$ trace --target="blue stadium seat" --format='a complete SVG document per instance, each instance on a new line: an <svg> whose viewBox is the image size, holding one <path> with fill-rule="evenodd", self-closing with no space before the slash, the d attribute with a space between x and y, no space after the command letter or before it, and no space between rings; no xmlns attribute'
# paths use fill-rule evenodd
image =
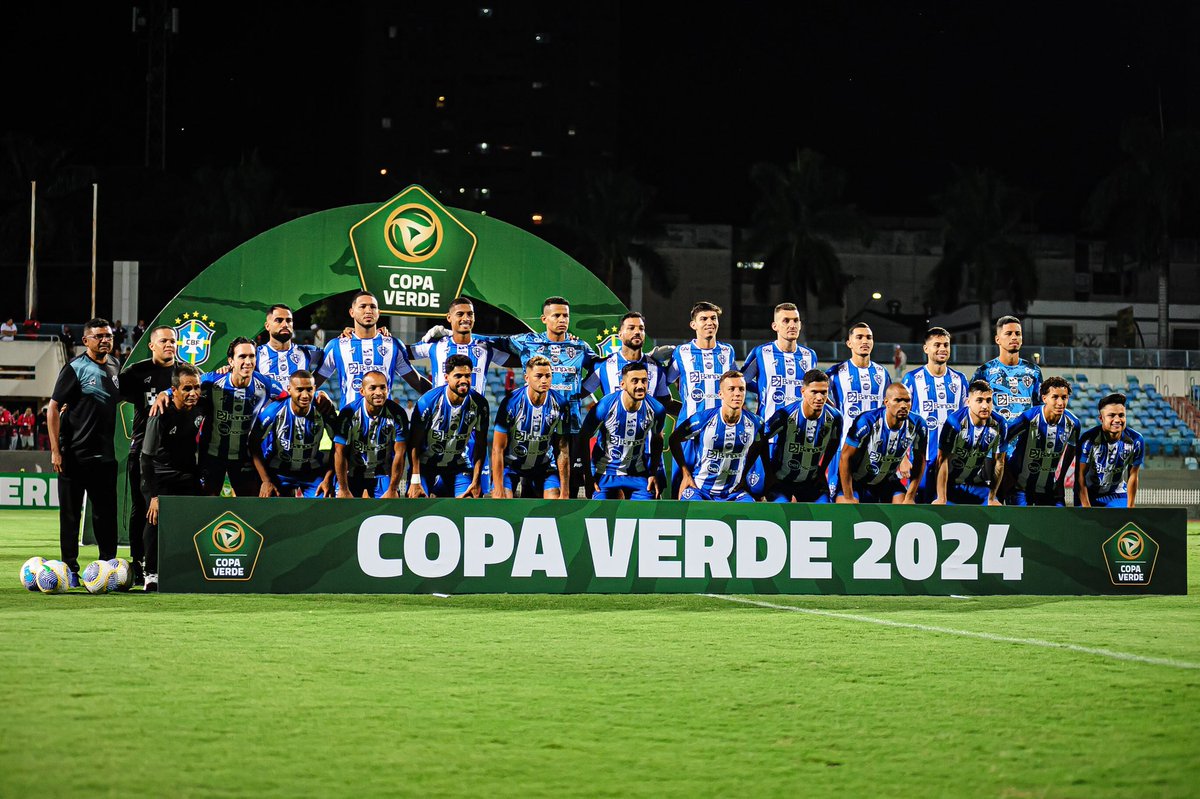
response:
<svg viewBox="0 0 1200 799"><path fill-rule="evenodd" d="M1177 447L1175 443L1168 441L1162 446L1162 454L1165 456L1173 456L1177 454Z"/></svg>
<svg viewBox="0 0 1200 799"><path fill-rule="evenodd" d="M1145 437L1144 440L1146 450L1146 454L1151 455L1156 455L1160 454L1161 446L1157 438Z"/></svg>
<svg viewBox="0 0 1200 799"><path fill-rule="evenodd" d="M1139 385L1139 380L1136 375L1127 375L1127 384L1132 385Z"/></svg>
<svg viewBox="0 0 1200 799"><path fill-rule="evenodd" d="M1079 373L1075 375L1075 380L1080 383L1087 383L1088 381L1086 374Z"/></svg>

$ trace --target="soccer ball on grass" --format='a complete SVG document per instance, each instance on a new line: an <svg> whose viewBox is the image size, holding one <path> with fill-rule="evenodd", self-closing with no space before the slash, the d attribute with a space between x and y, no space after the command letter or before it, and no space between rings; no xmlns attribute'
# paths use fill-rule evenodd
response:
<svg viewBox="0 0 1200 799"><path fill-rule="evenodd" d="M37 582L37 575L45 562L43 558L36 556L27 560L21 567L20 574L22 584L27 590L35 592L39 590Z"/></svg>
<svg viewBox="0 0 1200 799"><path fill-rule="evenodd" d="M115 570L108 561L97 560L92 562L85 568L80 576L80 582L89 593L97 594L117 590L118 584L118 576Z"/></svg>
<svg viewBox="0 0 1200 799"><path fill-rule="evenodd" d="M46 560L37 574L37 585L39 590L44 593L65 593L69 587L69 576L67 564L60 560Z"/></svg>

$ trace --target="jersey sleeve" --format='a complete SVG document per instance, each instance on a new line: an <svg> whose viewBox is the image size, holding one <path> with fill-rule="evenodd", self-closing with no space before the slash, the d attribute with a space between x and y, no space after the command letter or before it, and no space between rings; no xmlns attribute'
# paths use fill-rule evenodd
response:
<svg viewBox="0 0 1200 799"><path fill-rule="evenodd" d="M274 378L267 375L258 374L265 384L268 398L275 399L282 399L288 396L288 390L284 388L282 384Z"/></svg>
<svg viewBox="0 0 1200 799"><path fill-rule="evenodd" d="M841 387L837 377L840 365L836 365L827 370L830 385L829 387L828 402L834 408L841 412L842 406Z"/></svg>
<svg viewBox="0 0 1200 799"><path fill-rule="evenodd" d="M657 433L661 434L664 428L666 415L666 410L663 404L652 398L645 399L654 415L653 428Z"/></svg>
<svg viewBox="0 0 1200 799"><path fill-rule="evenodd" d="M519 364L519 359L516 359L512 354L497 346L492 341L486 341L485 344L489 352L491 365L499 367L507 367Z"/></svg>
<svg viewBox="0 0 1200 799"><path fill-rule="evenodd" d="M1133 433L1133 454L1130 463L1130 467L1139 467L1143 466L1145 453L1144 438L1139 434Z"/></svg>
<svg viewBox="0 0 1200 799"><path fill-rule="evenodd" d="M698 430L703 427L706 411L701 410L689 417L675 427L675 433L679 434L684 441L695 436Z"/></svg>
<svg viewBox="0 0 1200 799"><path fill-rule="evenodd" d="M599 412L602 407L607 408L606 397L593 404L585 416L580 429L579 435L580 439L585 440L590 439L592 435L596 432L599 426ZM620 396L615 394L610 396Z"/></svg>
<svg viewBox="0 0 1200 799"><path fill-rule="evenodd" d="M513 394L510 393L500 400L494 424L494 431L497 433L502 433L506 435L509 433L509 406L512 400ZM515 389L519 391L524 389Z"/></svg>
<svg viewBox="0 0 1200 799"><path fill-rule="evenodd" d="M758 356L761 348L756 346L750 353L742 367L743 376L746 382L748 390L758 394L759 390L757 380L759 372L758 363Z"/></svg>
<svg viewBox="0 0 1200 799"><path fill-rule="evenodd" d="M871 426L867 420L874 418L875 414L869 412L861 414L855 418L848 433L845 441L846 445L858 448L862 445L870 434Z"/></svg>
<svg viewBox="0 0 1200 799"><path fill-rule="evenodd" d="M1006 443L1013 441L1029 426L1030 420L1030 411L1026 411L1010 424L1006 431L1005 438ZM1040 413L1040 409L1031 409L1038 413Z"/></svg>
<svg viewBox="0 0 1200 799"><path fill-rule="evenodd" d="M69 404L79 398L81 391L81 386L74 368L68 363L60 370L53 389L51 397L58 405Z"/></svg>
<svg viewBox="0 0 1200 799"><path fill-rule="evenodd" d="M1079 443L1077 459L1079 464L1083 465L1091 462L1093 450L1093 430L1089 430L1081 436Z"/></svg>
<svg viewBox="0 0 1200 799"><path fill-rule="evenodd" d="M959 430L958 425L953 424L949 419L942 424L938 440L938 452L947 458L952 451L959 435Z"/></svg>
<svg viewBox="0 0 1200 799"><path fill-rule="evenodd" d="M490 417L490 406L485 396L477 393L473 396L476 403L478 417L474 429L477 436L486 436Z"/></svg>
<svg viewBox="0 0 1200 799"><path fill-rule="evenodd" d="M431 354L434 344L431 342L418 342L408 346L408 355L411 361L425 360L431 358Z"/></svg>
<svg viewBox="0 0 1200 799"><path fill-rule="evenodd" d="M789 406L778 407L766 423L765 437L769 438L773 438L783 432L786 427L787 421L790 414Z"/></svg>
<svg viewBox="0 0 1200 799"><path fill-rule="evenodd" d="M667 383L674 383L680 379L683 371L683 367L680 352L681 347L676 347L672 352L669 366L667 367L665 375Z"/></svg>
<svg viewBox="0 0 1200 799"><path fill-rule="evenodd" d="M336 444L347 445L349 439L350 431L357 415L352 408L344 408L337 416L334 425L332 426L333 442Z"/></svg>
<svg viewBox="0 0 1200 799"><path fill-rule="evenodd" d="M407 355L407 346L402 343L399 339L394 339L396 347L396 355L392 369L392 374L394 378L401 378L410 373L415 371L410 362Z"/></svg>
<svg viewBox="0 0 1200 799"><path fill-rule="evenodd" d="M338 342L335 340L330 342L325 346L321 360L321 364L317 371L318 376L328 380L338 374L338 358L337 354Z"/></svg>
<svg viewBox="0 0 1200 799"><path fill-rule="evenodd" d="M987 381L986 374L986 364L985 364L978 367L972 376L969 382L973 382L977 380L982 380Z"/></svg>
<svg viewBox="0 0 1200 799"><path fill-rule="evenodd" d="M581 391L587 395L592 394L601 387L600 371L594 369L582 383Z"/></svg>

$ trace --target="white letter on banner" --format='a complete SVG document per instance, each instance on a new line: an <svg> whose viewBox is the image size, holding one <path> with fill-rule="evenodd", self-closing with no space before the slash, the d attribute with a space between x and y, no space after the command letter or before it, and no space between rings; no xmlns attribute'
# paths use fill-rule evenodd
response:
<svg viewBox="0 0 1200 799"><path fill-rule="evenodd" d="M787 556L787 539L783 529L775 523L762 520L738 520L737 525L737 578L769 578L778 575L784 568ZM757 543L760 539L766 541L766 556L760 561L757 556Z"/></svg>
<svg viewBox="0 0 1200 799"><path fill-rule="evenodd" d="M35 478L25 478L24 483L24 497L23 504L26 506L46 506L47 483L41 479Z"/></svg>
<svg viewBox="0 0 1200 799"><path fill-rule="evenodd" d="M534 571L542 571L549 577L567 577L567 572L556 522L553 518L526 518L522 525L520 537L517 544L512 577L530 577ZM537 552L539 541L541 545L541 553Z"/></svg>
<svg viewBox="0 0 1200 799"><path fill-rule="evenodd" d="M49 479L50 489L50 505L56 507L59 505L58 480L57 476L53 476Z"/></svg>
<svg viewBox="0 0 1200 799"><path fill-rule="evenodd" d="M585 522L595 577L623 578L628 575L629 563L637 520L622 518L616 519L611 548L609 547L608 525L606 519L588 518Z"/></svg>
<svg viewBox="0 0 1200 799"><path fill-rule="evenodd" d="M682 522L678 519L640 519L638 526L638 547L639 551L638 574L639 578L677 578L681 576L682 564L677 560L664 561L663 558L678 558L678 541L663 541L662 537L677 538L681 533Z"/></svg>
<svg viewBox="0 0 1200 799"><path fill-rule="evenodd" d="M427 578L435 578L448 576L454 571L460 560L462 545L458 528L450 519L438 516L424 516L411 519L404 542L404 552L405 560L413 574ZM438 538L438 556L431 560L427 555L427 540L431 534Z"/></svg>
<svg viewBox="0 0 1200 799"><path fill-rule="evenodd" d="M486 565L502 563L512 555L514 547L514 532L510 524L502 519L490 517L465 517L464 522L463 551L463 571L465 577L485 577ZM487 545L490 536L492 545Z"/></svg>
<svg viewBox="0 0 1200 799"><path fill-rule="evenodd" d="M19 491L21 478L17 477L0 478L0 506L11 506L15 507L20 505Z"/></svg>
<svg viewBox="0 0 1200 799"><path fill-rule="evenodd" d="M690 578L706 578L706 566L711 568L712 579L727 579L731 577L729 558L733 551L734 541L733 533L729 525L718 520L698 519L691 519L686 522L684 530L684 576Z"/></svg>
<svg viewBox="0 0 1200 799"><path fill-rule="evenodd" d="M827 543L816 539L830 539L832 534L832 521L823 521L808 520L790 522L791 548L791 559L789 577L796 579L832 579L832 565L828 560Z"/></svg>
<svg viewBox="0 0 1200 799"><path fill-rule="evenodd" d="M370 516L360 524L357 543L357 552L360 569L368 576L382 578L394 577L403 575L403 561L399 559L384 559L380 551L380 543L383 535L403 535L403 518L389 515Z"/></svg>

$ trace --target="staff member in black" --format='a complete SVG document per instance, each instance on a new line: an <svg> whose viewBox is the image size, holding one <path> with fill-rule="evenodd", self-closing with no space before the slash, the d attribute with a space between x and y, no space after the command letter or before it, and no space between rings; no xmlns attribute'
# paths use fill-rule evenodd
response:
<svg viewBox="0 0 1200 799"><path fill-rule="evenodd" d="M94 317L84 326L83 341L86 351L66 364L59 373L48 407L47 420L53 470L59 474L61 558L71 571L70 585L78 585L80 523L84 494L89 497L93 513L93 528L101 559L112 559L117 555L116 495L117 469L113 440L119 395L118 391L120 363L111 353L114 345L113 332L109 321Z"/></svg>
<svg viewBox="0 0 1200 799"><path fill-rule="evenodd" d="M201 372L191 364L179 363L173 368L171 384L173 390L170 402L161 414L149 417L140 453L140 469L146 509L143 536L145 559L145 591L158 591L158 540L159 498L164 495L196 496L201 493L198 459L199 433L204 418L198 408Z"/></svg>

